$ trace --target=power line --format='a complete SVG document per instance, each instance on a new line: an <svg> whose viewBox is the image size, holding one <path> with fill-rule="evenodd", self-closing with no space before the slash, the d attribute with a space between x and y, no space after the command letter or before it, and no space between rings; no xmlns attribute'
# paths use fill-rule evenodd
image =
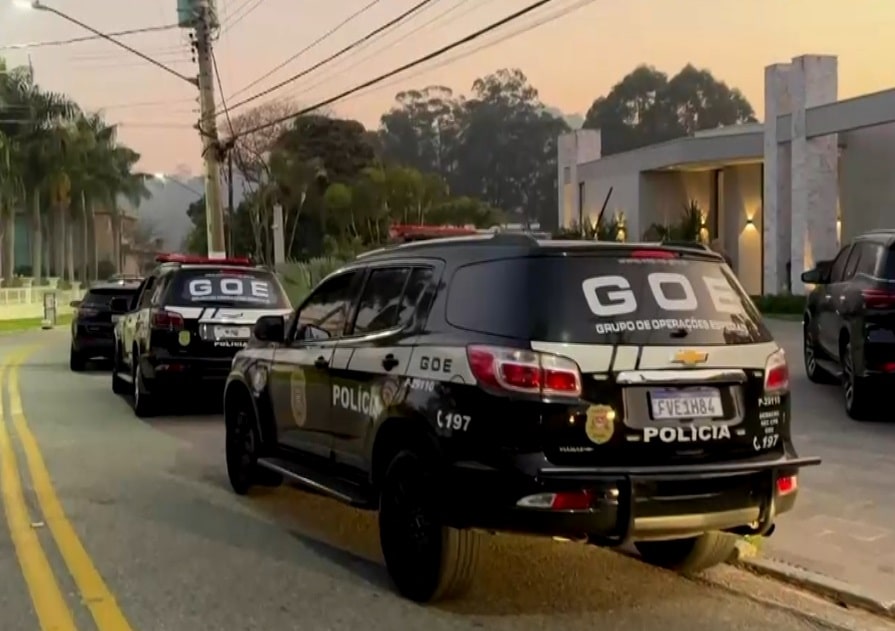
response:
<svg viewBox="0 0 895 631"><path fill-rule="evenodd" d="M463 6L469 0L460 0L459 2L424 22L405 34L401 39L405 41L435 22L443 19L449 14ZM442 26L452 22L493 1L494 0L477 0L477 3L456 15L445 21L440 23ZM380 54L383 50L373 50L339 72L346 73ZM288 99L296 95L300 91L309 91L319 87L331 81L333 76L327 76L306 87L299 87L297 91L287 96Z"/></svg>
<svg viewBox="0 0 895 631"><path fill-rule="evenodd" d="M399 23L434 0L422 0L415 5L395 18L377 28L328 57L285 80L248 98L244 99L233 105L230 109L235 109L269 94L303 77L324 65L331 62L339 57Z"/></svg>
<svg viewBox="0 0 895 631"><path fill-rule="evenodd" d="M314 105L256 126L241 132L238 136L244 136L267 128L314 111L331 104L366 88L373 86L405 71L439 57L452 50L471 42L548 4L555 0L537 0L525 7L462 38L390 71L318 103Z"/></svg>
<svg viewBox="0 0 895 631"><path fill-rule="evenodd" d="M333 35L349 23L360 16L373 7L378 4L382 0L373 0L350 15L342 21L318 38L270 70L242 88L232 94L231 98L248 90L270 76Z"/></svg>
<svg viewBox="0 0 895 631"><path fill-rule="evenodd" d="M171 24L158 26L131 29L109 33L103 36L97 35L87 36L83 36L75 38L6 45L0 46L0 50L14 50L56 46L61 46L96 40L107 39L107 37L119 37L145 33L165 31L179 28L178 24Z"/></svg>
<svg viewBox="0 0 895 631"><path fill-rule="evenodd" d="M596 0L579 0L572 5L557 11L540 19L508 33L492 41L484 42L478 46L448 57L433 65L421 68L417 71L372 87L351 95L343 100L348 100L369 94L447 65L475 54L484 50L495 46L515 37L533 30L543 25L557 20L594 2Z"/></svg>
<svg viewBox="0 0 895 631"><path fill-rule="evenodd" d="M256 10L265 0L255 0L254 4L249 7L248 10L234 20L228 23L226 27L222 27L222 32L228 32L234 28L238 24L250 14Z"/></svg>
<svg viewBox="0 0 895 631"><path fill-rule="evenodd" d="M212 50L211 55L212 63L216 81L217 82L221 99L221 104L224 110L231 135L232 137L234 134L234 129L233 125L226 102L226 98L224 94L222 83L221 76L215 54Z"/></svg>

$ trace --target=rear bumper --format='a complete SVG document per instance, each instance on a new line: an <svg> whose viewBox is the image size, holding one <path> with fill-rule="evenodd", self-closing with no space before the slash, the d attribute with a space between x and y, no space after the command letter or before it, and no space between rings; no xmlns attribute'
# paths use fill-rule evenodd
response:
<svg viewBox="0 0 895 631"><path fill-rule="evenodd" d="M99 357L112 358L114 350L114 337L111 332L108 335L104 334L95 334L79 331L72 337L72 349L79 353L93 357Z"/></svg>
<svg viewBox="0 0 895 631"><path fill-rule="evenodd" d="M165 352L156 352L145 356L141 360L144 375L153 385L157 384L166 387L189 387L197 385L219 386L223 387L230 372L233 357L205 357L173 355Z"/></svg>
<svg viewBox="0 0 895 631"><path fill-rule="evenodd" d="M539 468L534 476L521 471L497 470L474 463L455 463L449 479L449 504L447 521L457 526L577 538L586 536L608 545L619 545L629 541L686 537L712 530L721 530L745 534L763 534L769 532L776 516L793 508L798 488L782 492L778 488L777 479L796 475L801 467L817 465L821 461L815 458L782 457L758 462L658 467ZM561 509L533 506L531 502L565 493L585 493L587 508Z"/></svg>

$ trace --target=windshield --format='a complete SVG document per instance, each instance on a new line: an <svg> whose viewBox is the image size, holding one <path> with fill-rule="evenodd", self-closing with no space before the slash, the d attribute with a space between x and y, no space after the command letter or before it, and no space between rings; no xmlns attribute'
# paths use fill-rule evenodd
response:
<svg viewBox="0 0 895 631"><path fill-rule="evenodd" d="M212 306L233 306L263 308L289 308L290 304L279 282L270 271L256 269L234 270L204 269L183 269L176 275L167 303L173 306L207 305Z"/></svg>
<svg viewBox="0 0 895 631"><path fill-rule="evenodd" d="M451 323L471 330L546 341L572 343L651 345L716 345L757 343L771 340L756 309L728 268L716 261L695 258L634 258L590 254L586 255L536 257L500 260L466 266L457 271L451 284L447 316Z"/></svg>
<svg viewBox="0 0 895 631"><path fill-rule="evenodd" d="M131 299L136 292L136 288L105 288L101 289L91 289L84 297L81 305L95 307L109 307L110 303L113 298L121 297Z"/></svg>

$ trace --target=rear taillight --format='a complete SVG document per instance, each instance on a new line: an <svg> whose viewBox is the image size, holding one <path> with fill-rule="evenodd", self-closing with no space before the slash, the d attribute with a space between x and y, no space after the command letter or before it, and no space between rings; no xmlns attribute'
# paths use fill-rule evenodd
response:
<svg viewBox="0 0 895 631"><path fill-rule="evenodd" d="M152 312L151 321L151 328L157 330L161 330L178 331L183 329L184 325L183 317L179 314L162 310Z"/></svg>
<svg viewBox="0 0 895 631"><path fill-rule="evenodd" d="M568 396L577 397L581 395L581 375L578 366L573 360L559 356L527 350L484 346L471 346L466 350L472 372L480 384L510 391L551 396Z"/></svg>
<svg viewBox="0 0 895 631"><path fill-rule="evenodd" d="M93 317L99 314L99 310L91 307L87 307L81 306L83 307L79 307L77 312L79 317Z"/></svg>
<svg viewBox="0 0 895 631"><path fill-rule="evenodd" d="M895 308L895 290L877 289L865 289L861 291L863 301L866 308L871 309L890 309Z"/></svg>
<svg viewBox="0 0 895 631"><path fill-rule="evenodd" d="M782 476L777 479L776 484L778 495L786 495L798 490L798 485L797 476Z"/></svg>
<svg viewBox="0 0 895 631"><path fill-rule="evenodd" d="M670 259L679 257L676 252L665 250L644 249L642 250L635 250L631 252L631 258L646 259Z"/></svg>
<svg viewBox="0 0 895 631"><path fill-rule="evenodd" d="M764 377L764 393L767 395L776 395L785 393L789 391L789 371L784 351L781 348L769 356L766 362Z"/></svg>

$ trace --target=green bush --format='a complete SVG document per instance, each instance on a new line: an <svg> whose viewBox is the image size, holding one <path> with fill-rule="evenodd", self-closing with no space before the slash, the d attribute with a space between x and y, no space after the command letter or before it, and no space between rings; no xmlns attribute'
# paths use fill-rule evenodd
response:
<svg viewBox="0 0 895 631"><path fill-rule="evenodd" d="M292 262L283 264L277 267L276 271L281 280L293 306L297 306L323 278L335 271L345 263L345 259L334 257L318 257L301 262Z"/></svg>
<svg viewBox="0 0 895 631"><path fill-rule="evenodd" d="M801 315L804 311L806 303L806 297L802 296L786 294L776 295L753 296L752 299L756 306L763 314L796 315Z"/></svg>

